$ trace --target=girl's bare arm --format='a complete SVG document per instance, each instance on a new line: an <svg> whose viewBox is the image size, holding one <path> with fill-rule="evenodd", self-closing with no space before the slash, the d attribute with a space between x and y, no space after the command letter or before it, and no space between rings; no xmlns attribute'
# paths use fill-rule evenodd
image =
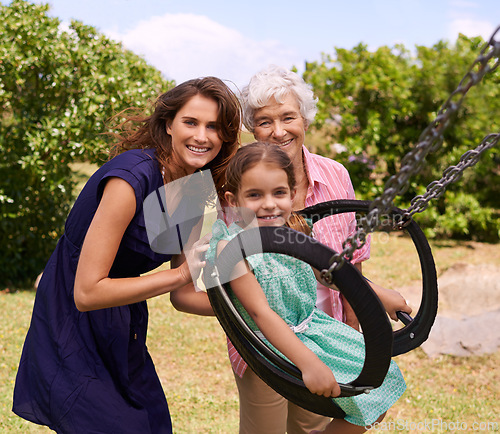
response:
<svg viewBox="0 0 500 434"><path fill-rule="evenodd" d="M231 287L233 291L266 338L281 352L287 357L301 370L304 382L310 391L319 395L336 397L340 394L340 389L331 370L310 350L306 347L289 327L270 307L260 285L255 277L250 271L246 263L242 261L236 266L235 271L239 277L231 281ZM218 248L223 247L223 242L220 242Z"/></svg>

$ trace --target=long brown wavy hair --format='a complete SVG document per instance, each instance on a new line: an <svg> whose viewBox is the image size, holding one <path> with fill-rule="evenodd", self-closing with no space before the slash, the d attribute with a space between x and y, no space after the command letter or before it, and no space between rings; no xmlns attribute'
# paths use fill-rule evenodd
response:
<svg viewBox="0 0 500 434"><path fill-rule="evenodd" d="M227 165L238 149L240 141L241 109L238 98L223 81L215 77L206 77L190 80L180 84L158 97L153 106L151 115L145 116L132 109L119 113L115 118L126 118L116 126L119 132L110 134L118 141L112 146L111 157L125 150L154 148L160 165L166 168L164 175L165 182L173 181L172 175L168 170L174 163L172 156L172 139L166 130L166 125L171 123L180 109L194 96L200 95L213 100L218 104L218 113L216 125L219 136L223 143L219 154L201 170L210 170L215 186L220 198L222 193ZM182 173L183 168L179 167Z"/></svg>
<svg viewBox="0 0 500 434"><path fill-rule="evenodd" d="M230 192L236 196L241 186L241 180L244 173L261 162L275 166L285 171L290 189L293 191L296 185L296 181L293 163L287 154L278 145L264 142L254 142L240 147L230 162L227 168L225 190ZM302 216L294 212L292 212L286 224L290 228L304 233L311 236L312 231L310 227Z"/></svg>

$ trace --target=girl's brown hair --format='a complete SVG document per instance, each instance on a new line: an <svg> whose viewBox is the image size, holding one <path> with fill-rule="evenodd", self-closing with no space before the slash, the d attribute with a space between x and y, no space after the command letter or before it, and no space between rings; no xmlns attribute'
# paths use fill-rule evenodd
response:
<svg viewBox="0 0 500 434"><path fill-rule="evenodd" d="M285 171L290 189L293 191L296 185L296 181L293 163L287 154L277 145L264 142L253 142L238 149L235 155L230 162L226 171L226 179L225 190L237 195L241 185L241 180L244 173L261 162L275 166ZM312 231L310 227L302 216L294 212L292 212L286 225L294 229L310 235Z"/></svg>
<svg viewBox="0 0 500 434"><path fill-rule="evenodd" d="M162 94L153 105L153 111L150 116L130 115L123 112L116 116L125 116L125 120L117 126L122 132L112 135L119 140L114 146L112 156L124 150L139 148L155 148L157 158L161 166L167 168L173 164L172 153L172 139L165 127L173 121L177 113L193 96L200 95L216 101L218 105L218 114L216 125L219 136L223 142L219 155L200 170L210 170L217 190L221 196L225 178L225 173L227 166L239 147L239 134L241 122L241 108L237 97L222 80L215 77L206 77L187 81ZM166 182L172 181L171 176L167 169L164 174ZM139 127L135 128L138 123Z"/></svg>

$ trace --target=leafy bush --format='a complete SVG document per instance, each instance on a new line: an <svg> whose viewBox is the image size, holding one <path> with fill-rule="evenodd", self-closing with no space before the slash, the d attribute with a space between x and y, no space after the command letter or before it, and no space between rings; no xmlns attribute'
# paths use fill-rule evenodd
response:
<svg viewBox="0 0 500 434"><path fill-rule="evenodd" d="M67 31L62 29L60 21L47 15L48 5L32 4L23 0L14 0L8 7L0 5L0 105L2 112L0 119L0 150L2 157L0 164L0 243L2 250L0 261L0 286L25 284L32 281L40 273L63 230L63 224L73 200L74 177L69 164L78 161L101 163L107 159L105 142L102 135L105 130L104 122L114 114L130 106L142 106L172 85L141 58L100 34L93 28L74 20Z"/></svg>
<svg viewBox="0 0 500 434"><path fill-rule="evenodd" d="M450 192L445 197L444 203L437 206L431 206L416 218L418 222L424 229L425 235L430 238L448 238L490 242L500 237L500 211L489 207L482 207L476 197L471 194Z"/></svg>
<svg viewBox="0 0 500 434"><path fill-rule="evenodd" d="M417 142L422 132L435 118L440 107L447 99L479 54L484 42L481 38L470 38L460 35L455 45L439 42L430 48L418 46L414 55L402 45L382 47L371 53L362 43L351 50L337 49L333 55L324 54L321 61L307 63L303 78L311 84L319 100L319 112L314 127L325 135L324 146L317 151L324 155L336 159L345 165L351 173L354 186L360 197L371 200L380 195L388 178L398 172L403 157ZM448 187L443 199L437 203L432 202L424 213L429 235L433 237L457 237L496 242L500 240L498 217L500 210L500 151L498 147L485 153L475 167L467 169L462 180ZM440 179L445 168L457 164L462 154L478 145L488 133L500 133L500 67L469 91L459 111L446 130L441 148L428 156L419 174L413 177L407 191L396 200L396 205L403 208L432 181ZM345 152L337 152L343 145Z"/></svg>

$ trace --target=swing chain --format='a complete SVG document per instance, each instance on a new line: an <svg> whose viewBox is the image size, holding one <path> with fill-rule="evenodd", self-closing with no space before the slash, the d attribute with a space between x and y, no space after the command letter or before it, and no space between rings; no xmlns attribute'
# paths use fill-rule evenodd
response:
<svg viewBox="0 0 500 434"><path fill-rule="evenodd" d="M425 194L414 197L411 202L409 207L403 215L402 221L397 225L400 230L407 225L414 214L422 212L428 207L430 200L438 198L444 193L448 185L458 180L462 176L465 169L474 166L479 160L483 152L495 146L500 140L500 134L488 134L476 149L467 151L461 158L457 165L448 167L443 173L443 177L438 181L434 181L428 185Z"/></svg>
<svg viewBox="0 0 500 434"><path fill-rule="evenodd" d="M457 88L451 94L439 111L435 119L421 134L415 147L402 158L400 172L389 178L380 197L372 201L368 213L359 219L357 231L343 242L343 251L332 256L329 268L321 271L321 277L330 285L333 281L332 273L343 265L346 259L351 260L355 251L363 246L367 240L367 235L379 226L379 216L387 215L392 207L395 197L405 192L409 185L409 179L420 171L425 163L425 157L430 153L439 149L443 141L443 133L448 126L452 117L458 110L469 89L480 82L486 74L495 70L500 64L500 42L494 39L500 28L499 26L493 34L460 82ZM443 179L430 184L425 199L415 198L406 212L400 225L404 225L415 212L419 212L421 206L428 207L427 202L432 199L434 194L442 194L446 186L460 177L464 169L475 164L483 152L498 143L498 137L491 143L483 144L490 137L496 135L488 135L476 149L463 155L458 165L448 168L444 173ZM493 64L489 64L491 59L495 60Z"/></svg>

